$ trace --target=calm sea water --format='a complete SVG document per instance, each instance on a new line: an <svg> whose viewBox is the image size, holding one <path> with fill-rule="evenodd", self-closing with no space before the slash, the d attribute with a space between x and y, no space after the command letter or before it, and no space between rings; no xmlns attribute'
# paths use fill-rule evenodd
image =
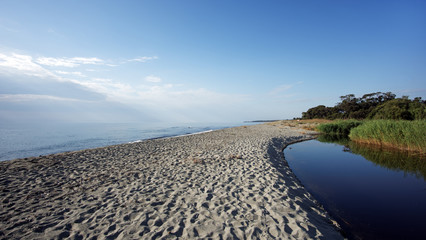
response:
<svg viewBox="0 0 426 240"><path fill-rule="evenodd" d="M284 150L285 157L291 168L302 183L340 224L345 232L349 235L350 239L425 239L426 233L426 160L420 156L413 156L406 153L385 151L378 149L366 148L352 143L345 146L337 144L320 142L316 140L312 140L291 145Z"/></svg>
<svg viewBox="0 0 426 240"><path fill-rule="evenodd" d="M169 124L109 124L82 123L78 124L54 124L20 125L9 124L0 126L0 161L43 155L100 147L137 141L156 138L176 136L225 128L251 124L249 123L209 123L187 124L177 124L173 125Z"/></svg>

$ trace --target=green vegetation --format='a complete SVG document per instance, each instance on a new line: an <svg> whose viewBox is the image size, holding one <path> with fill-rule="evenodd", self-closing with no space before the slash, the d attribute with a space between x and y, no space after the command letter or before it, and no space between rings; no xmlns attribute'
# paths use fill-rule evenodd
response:
<svg viewBox="0 0 426 240"><path fill-rule="evenodd" d="M336 120L336 121L318 125L317 130L328 135L342 135L339 138L349 137L349 139L356 142L384 147L396 148L404 150L415 151L423 153L426 153L426 120L416 120L412 121L402 120L366 120L362 121L354 120Z"/></svg>
<svg viewBox="0 0 426 240"><path fill-rule="evenodd" d="M377 107L371 111L368 117L370 119L383 119L406 120L415 120L426 119L426 109L425 104L420 101L420 99L411 100L407 99L393 99Z"/></svg>
<svg viewBox="0 0 426 240"><path fill-rule="evenodd" d="M315 139L321 142L328 143L335 143L337 144L346 146L350 144L350 140L348 136L332 134L321 134Z"/></svg>
<svg viewBox="0 0 426 240"><path fill-rule="evenodd" d="M392 151L388 149L384 152L382 149L372 148L366 147L360 144L353 142L349 142L348 146L352 153L361 155L366 159L376 164L381 166L392 170L403 171L407 174L413 174L418 178L422 178L426 181L426 162L424 158L421 154L415 154L411 152L405 151Z"/></svg>
<svg viewBox="0 0 426 240"><path fill-rule="evenodd" d="M407 121L379 120L373 120L369 121L366 121L361 125L351 130L349 136L351 140L356 142L370 144L380 145L380 146L397 148L414 151L426 152L426 120Z"/></svg>
<svg viewBox="0 0 426 240"><path fill-rule="evenodd" d="M323 134L318 136L317 140L321 142L330 143L335 143L346 147L344 151L349 151L354 154L357 154L362 156L366 159L376 164L389 169L398 171L402 171L407 174L413 174L418 178L422 178L426 181L426 162L423 155L415 152L394 150L390 149L386 149L367 147L363 144L360 144L349 140L349 138L341 135L329 135Z"/></svg>
<svg viewBox="0 0 426 240"><path fill-rule="evenodd" d="M308 109L308 111L302 113L302 119L313 119L317 118L322 119L359 119L383 119L406 120L415 120L426 119L426 101L424 101L419 97L410 100L406 95L401 98L394 98L397 96L390 92L385 93L379 92L375 93L365 94L360 98L356 98L354 94L349 94L345 96L341 96L341 102L337 103L335 107L328 107L321 105Z"/></svg>
<svg viewBox="0 0 426 240"><path fill-rule="evenodd" d="M331 135L339 135L348 136L351 130L352 129L356 127L361 125L363 123L362 121L354 120L339 120L329 123L322 124L317 127L317 128L320 132Z"/></svg>
<svg viewBox="0 0 426 240"><path fill-rule="evenodd" d="M337 120L330 123L321 124L316 128L321 132L327 134L349 136L350 139L357 142L378 145L384 147L390 147L426 153L426 102L419 97L410 100L406 95L401 98L396 98L396 95L390 92L385 93L379 92L364 95L360 98L356 98L354 94L349 94L345 96L341 96L341 102L337 103L335 107L327 107L323 105L308 109L308 111L302 113L302 119L322 119Z"/></svg>

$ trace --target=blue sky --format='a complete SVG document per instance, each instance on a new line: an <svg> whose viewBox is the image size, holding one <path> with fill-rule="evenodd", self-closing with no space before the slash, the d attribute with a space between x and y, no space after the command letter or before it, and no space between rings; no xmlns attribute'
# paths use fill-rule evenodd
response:
<svg viewBox="0 0 426 240"><path fill-rule="evenodd" d="M390 91L398 95L426 98L426 1L202 1L15 1L2 0L0 11L0 120L107 122L143 122L153 121L176 122L228 122L258 119L286 119L300 116L303 111L318 105L334 106L342 95Z"/></svg>

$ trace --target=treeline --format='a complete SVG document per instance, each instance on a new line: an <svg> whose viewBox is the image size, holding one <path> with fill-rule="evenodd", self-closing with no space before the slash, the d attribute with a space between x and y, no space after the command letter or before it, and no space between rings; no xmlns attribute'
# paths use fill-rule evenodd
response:
<svg viewBox="0 0 426 240"><path fill-rule="evenodd" d="M409 96L404 96L400 98L396 98L396 95L390 92L384 93L380 92L364 94L361 98L356 98L354 94L350 94L340 97L341 101L333 107L328 107L321 105L308 109L308 111L302 113L302 119L328 119L332 120L337 119L383 119L406 120L417 120L426 119L426 101L422 100L421 97L417 97L412 100L407 97Z"/></svg>

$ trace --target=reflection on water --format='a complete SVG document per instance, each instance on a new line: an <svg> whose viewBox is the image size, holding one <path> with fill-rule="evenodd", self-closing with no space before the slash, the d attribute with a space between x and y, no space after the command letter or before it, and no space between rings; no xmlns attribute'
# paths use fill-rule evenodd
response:
<svg viewBox="0 0 426 240"><path fill-rule="evenodd" d="M418 178L421 178L426 181L426 161L425 156L420 154L407 151L400 151L392 149L384 149L373 146L362 144L360 144L350 141L348 137L341 136L337 135L321 135L317 138L319 142L332 143L336 143L345 147L344 151L348 151L352 153L360 155L366 159L378 165L379 166L384 167L390 170L398 171L402 171L406 174L411 174Z"/></svg>
<svg viewBox="0 0 426 240"><path fill-rule="evenodd" d="M321 136L317 139L294 144L284 150L285 157L290 167L308 191L312 193L315 197L341 226L350 239L423 239L426 234L426 187L425 160L422 156L401 152L370 148L350 142L347 138L325 136Z"/></svg>

